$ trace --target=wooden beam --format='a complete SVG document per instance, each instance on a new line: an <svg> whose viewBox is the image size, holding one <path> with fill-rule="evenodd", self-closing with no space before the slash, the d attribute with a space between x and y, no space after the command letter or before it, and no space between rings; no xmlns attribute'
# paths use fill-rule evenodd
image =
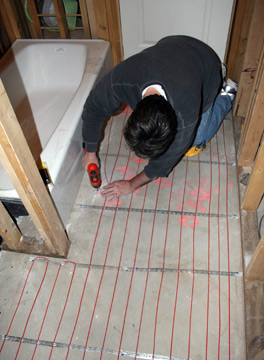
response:
<svg viewBox="0 0 264 360"><path fill-rule="evenodd" d="M88 39L92 38L91 37L90 26L87 9L86 0L79 0L79 2L81 13L82 19L82 23L84 30L84 37Z"/></svg>
<svg viewBox="0 0 264 360"><path fill-rule="evenodd" d="M238 166L252 166L264 131L264 66L264 47L263 45L262 52L259 64L255 81L252 92L248 110L244 123L242 127L238 151Z"/></svg>
<svg viewBox="0 0 264 360"><path fill-rule="evenodd" d="M97 39L98 37L97 32L97 28L95 16L95 12L94 7L93 0L86 0L87 11L89 20L91 34L91 38L93 39Z"/></svg>
<svg viewBox="0 0 264 360"><path fill-rule="evenodd" d="M20 231L12 219L2 203L1 201L0 203L0 234L10 249L15 250L18 248L22 235Z"/></svg>
<svg viewBox="0 0 264 360"><path fill-rule="evenodd" d="M17 13L16 8L13 2L9 0L2 0L1 2L0 11L3 23L9 39L12 44L16 39L23 37L23 32L21 27L20 20Z"/></svg>
<svg viewBox="0 0 264 360"><path fill-rule="evenodd" d="M97 25L97 34L99 39L105 40L109 41L110 40L107 15L106 9L105 0L93 0L94 10L96 23Z"/></svg>
<svg viewBox="0 0 264 360"><path fill-rule="evenodd" d="M245 274L245 279L248 280L258 280L263 281L264 279L264 235L263 235L257 246L249 263L246 269Z"/></svg>
<svg viewBox="0 0 264 360"><path fill-rule="evenodd" d="M264 0L256 0L256 1L252 18L249 31L247 45L243 65L242 71L239 82L239 86L236 98L234 109L234 115L240 117L245 117L246 115L254 82L264 40Z"/></svg>
<svg viewBox="0 0 264 360"><path fill-rule="evenodd" d="M21 36L21 38L26 39L28 38L29 39L31 38L31 34L29 28L27 19L24 8L24 5L21 0L12 0L13 6L15 6L17 15L18 17L18 26L20 30Z"/></svg>
<svg viewBox="0 0 264 360"><path fill-rule="evenodd" d="M61 38L65 39L70 38L70 34L68 28L64 6L62 0L53 0L53 3L60 32Z"/></svg>
<svg viewBox="0 0 264 360"><path fill-rule="evenodd" d="M38 16L37 8L36 7L35 0L28 0L28 11L32 19L33 23L32 24L29 20L30 27L32 34L33 38L43 38L43 34L41 28L40 20Z"/></svg>
<svg viewBox="0 0 264 360"><path fill-rule="evenodd" d="M256 210L258 207L264 193L264 140L261 145L254 165L244 197L242 205L242 209L247 210Z"/></svg>
<svg viewBox="0 0 264 360"><path fill-rule="evenodd" d="M108 23L109 39L111 43L112 48L112 52L114 65L116 65L122 61L123 59L123 48L122 41L121 22L120 17L119 0L106 0L106 7Z"/></svg>
<svg viewBox="0 0 264 360"><path fill-rule="evenodd" d="M230 47L233 30L235 21L236 10L237 6L238 0L234 0L233 3L229 26L227 39L226 44L224 59L223 63L227 65L227 63Z"/></svg>
<svg viewBox="0 0 264 360"><path fill-rule="evenodd" d="M244 56L248 39L248 35L252 16L256 0L236 0L235 9L234 19L231 34L226 64L227 64L227 76L238 82L240 78Z"/></svg>
<svg viewBox="0 0 264 360"><path fill-rule="evenodd" d="M34 160L17 119L2 82L0 80L0 156L2 164L7 172L32 220L44 241L47 248L51 254L58 256L66 257L69 249L69 241L62 223L46 188L42 180Z"/></svg>

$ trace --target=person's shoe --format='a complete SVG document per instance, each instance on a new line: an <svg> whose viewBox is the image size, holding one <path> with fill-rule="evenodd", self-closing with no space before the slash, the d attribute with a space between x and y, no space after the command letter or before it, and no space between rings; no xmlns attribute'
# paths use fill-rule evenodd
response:
<svg viewBox="0 0 264 360"><path fill-rule="evenodd" d="M191 148L185 152L185 156L190 157L197 155L197 154L206 149L206 147L210 144L210 140L206 145L201 148L198 148L198 146L195 146Z"/></svg>
<svg viewBox="0 0 264 360"><path fill-rule="evenodd" d="M238 84L236 82L229 78L224 85L222 91L221 90L221 95L226 96L226 95L230 96L232 103L234 100L237 92L238 86Z"/></svg>

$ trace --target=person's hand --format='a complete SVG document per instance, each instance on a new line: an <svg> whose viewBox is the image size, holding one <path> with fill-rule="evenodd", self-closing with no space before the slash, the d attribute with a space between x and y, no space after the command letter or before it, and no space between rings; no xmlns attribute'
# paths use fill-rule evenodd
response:
<svg viewBox="0 0 264 360"><path fill-rule="evenodd" d="M134 190L129 180L120 180L109 184L103 187L101 191L101 195L104 197L108 197L110 201L111 200L117 198L124 195L128 195L130 193Z"/></svg>
<svg viewBox="0 0 264 360"><path fill-rule="evenodd" d="M87 170L89 165L89 164L93 163L97 165L99 168L99 160L96 154L97 153L94 153L86 152L83 158L82 163L85 170Z"/></svg>
<svg viewBox="0 0 264 360"><path fill-rule="evenodd" d="M130 180L119 180L107 185L103 187L101 191L101 195L104 197L109 197L110 200L117 198L124 195L127 195L144 185L150 182L151 180L145 174L144 169L142 172Z"/></svg>

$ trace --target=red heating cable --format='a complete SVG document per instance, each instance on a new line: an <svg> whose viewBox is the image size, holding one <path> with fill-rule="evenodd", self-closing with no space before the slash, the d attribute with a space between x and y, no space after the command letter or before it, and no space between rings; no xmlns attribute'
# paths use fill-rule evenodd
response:
<svg viewBox="0 0 264 360"><path fill-rule="evenodd" d="M219 152L218 139L218 135L216 134L217 153L218 159L218 208L217 212L218 218L217 216L218 222L217 220L218 226L218 273L219 271L218 279L219 287L218 291L219 295L218 306L219 312L219 316L218 345L218 360L220 359L220 354L221 334L221 277L220 273L221 269L221 248L220 223L220 216L219 218L220 210L220 192L221 188L220 173L220 159Z"/></svg>
<svg viewBox="0 0 264 360"><path fill-rule="evenodd" d="M68 301L68 300L70 293L74 276L75 274L76 268L76 264L73 262L69 261L65 261L65 262L74 264L74 270L73 270L69 286L68 291L66 297L66 298L63 309L58 326L53 340L53 343L55 343L57 337L62 321L65 311ZM50 352L49 359L50 360L53 352L53 347L52 347Z"/></svg>
<svg viewBox="0 0 264 360"><path fill-rule="evenodd" d="M37 300L42 287L44 281L46 276L47 270L49 263L48 261L47 262L44 274L41 281L40 285L34 300L26 322L23 333L21 337L21 340L19 344L15 358L15 360L16 360L19 353L21 347L22 341L24 337L28 324L32 313ZM47 260L49 259L45 259Z"/></svg>
<svg viewBox="0 0 264 360"><path fill-rule="evenodd" d="M161 179L162 178L159 179L158 190L156 200L154 215L153 220L151 237L150 242L149 250L148 263L147 267L149 270L150 266L150 263L152 246L156 217L156 213L159 196L160 191ZM141 311L139 328L138 333L138 335L136 349L135 353L137 354L139 345L139 342L141 330L143 315L144 308L146 295L148 283L149 273L149 271L147 271L145 285L143 298ZM119 352L121 348L121 343L120 341ZM137 356L135 354L135 360ZM123 327L124 329L124 325L123 323ZM119 360L119 355L118 358Z"/></svg>
<svg viewBox="0 0 264 360"><path fill-rule="evenodd" d="M48 259L42 257L38 257L33 260L30 268L25 281L21 294L19 298L19 300L12 318L6 334L5 337L7 337L8 336L13 323L14 319L16 315L21 302L22 296L23 298L24 291L28 281L29 276L32 270L35 260L40 258L48 261ZM5 338L0 349L0 353L1 353L5 343L6 339Z"/></svg>
<svg viewBox="0 0 264 360"><path fill-rule="evenodd" d="M225 139L224 122L223 124L223 139L225 156L226 174L226 220L227 240L227 246L228 266L228 273L230 273L230 248L229 230L228 209L228 181L229 183L228 174L228 164ZM228 275L228 319L229 323L228 323L229 343L229 359L231 359L231 292L230 285L231 287L230 280L230 275Z"/></svg>
<svg viewBox="0 0 264 360"><path fill-rule="evenodd" d="M186 191L187 180L188 168L188 156L186 159L186 164L185 177L183 194L181 212L180 231L179 245L178 258L178 264L177 271L178 269L177 278L177 283L176 288L175 299L173 316L172 333L171 338L170 355L170 359L172 356L172 352L174 336L174 330L175 324L176 312L178 297L179 284L180 278L180 274L179 269L180 271L181 250L182 238L183 221L184 202Z"/></svg>
<svg viewBox="0 0 264 360"><path fill-rule="evenodd" d="M163 270L165 269L165 265L166 249L167 239L168 235L169 219L171 203L171 198L172 194L173 182L175 173L175 169L174 167L172 178L170 193L169 199L168 212L167 218L166 231L164 243L163 256ZM158 314L160 297L161 293L162 285L163 283L164 271L162 271L160 284L159 291L158 295L156 308L155 323L154 331L153 350L153 359L155 355L156 336Z"/></svg>
<svg viewBox="0 0 264 360"><path fill-rule="evenodd" d="M188 355L188 359L190 358L191 336L192 318L193 300L194 294L195 274L194 272L195 268L195 232L196 226L194 226L193 229L193 273L192 278L193 276L192 283L191 303L190 310L189 330ZM195 214L194 225L196 222L197 212L198 208L198 204L200 189L200 158L198 153L198 162L199 176L197 192L197 198L196 205Z"/></svg>
<svg viewBox="0 0 264 360"><path fill-rule="evenodd" d="M84 296L84 294L90 271L90 267L89 266L85 280L83 289L81 297L77 315L73 330L72 335L70 339L68 350L66 356L66 360L68 359L70 348L72 341L77 325L78 322L81 309ZM104 201L104 202L100 216L95 237L91 254L90 259L90 266L92 263L93 255L96 242L98 235L99 230L103 214L106 202L106 197ZM110 182L111 181L113 176L117 161L118 158L120 153L122 142L122 137L121 135L118 152L112 171L111 176ZM123 123L123 128L126 120L126 116ZM107 159L108 154L108 150L106 156ZM110 137L110 131L109 133L109 139Z"/></svg>
<svg viewBox="0 0 264 360"><path fill-rule="evenodd" d="M106 328L103 341L102 348L101 346L102 350L103 351L104 347L107 333L111 315L112 308L114 300L115 294L116 289L119 276L120 269L123 252L124 245L126 237L127 228L130 212L133 196L133 192L130 201L128 213L126 222L124 235L123 238L120 255L118 267L116 278L111 301L110 307L107 320ZM146 197L147 190L147 186L146 185L144 198L142 208L143 210L144 206ZM141 212L141 217L139 227L139 234L140 234L143 212ZM137 172L138 173L140 163L138 163ZM101 360L102 358L103 352L102 352L101 352L100 359ZM136 246L136 250L137 252L137 248ZM139 236L138 239L139 241Z"/></svg>
<svg viewBox="0 0 264 360"><path fill-rule="evenodd" d="M104 277L105 267L107 260L110 246L112 238L113 230L115 222L117 212L118 202L117 202L112 223L112 225L109 238L104 262L103 266L103 270L101 276L98 288L95 302L94 307L91 318L88 332L86 340L85 347L86 349L88 342L92 325L95 312L100 291L103 278ZM127 170L130 159L130 152L127 161L126 168L124 172L124 178ZM84 350L83 359L84 360L86 352L86 350Z"/></svg>
<svg viewBox="0 0 264 360"><path fill-rule="evenodd" d="M39 339L40 339L41 334L46 317L53 294L58 278L61 268L62 265L60 263L60 265L57 272L55 280L53 284L53 286L51 292L46 309L44 315L41 325L37 340L32 357L32 360L33 360L37 349Z"/></svg>
<svg viewBox="0 0 264 360"><path fill-rule="evenodd" d="M209 325L209 314L210 294L210 245L211 239L210 235L211 227L211 216L210 218L211 211L212 191L212 154L211 143L210 145L210 187L209 198L208 219L208 268L208 277L207 298L207 308L206 329L206 341L205 356L205 360L209 359L208 358L208 345Z"/></svg>

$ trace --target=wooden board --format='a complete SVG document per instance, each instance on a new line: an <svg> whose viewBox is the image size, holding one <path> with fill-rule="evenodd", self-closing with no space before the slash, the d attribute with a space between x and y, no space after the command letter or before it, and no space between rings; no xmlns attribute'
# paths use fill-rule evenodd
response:
<svg viewBox="0 0 264 360"><path fill-rule="evenodd" d="M245 54L251 20L256 0L236 0L236 5L233 24L231 32L229 47L229 51L227 57L227 76L238 82L240 78L244 56Z"/></svg>
<svg viewBox="0 0 264 360"><path fill-rule="evenodd" d="M94 0L93 4L94 6L94 10L97 27L97 34L99 39L107 40L111 43L114 66L123 60L123 54L122 39L120 19L119 4L119 0Z"/></svg>
<svg viewBox="0 0 264 360"><path fill-rule="evenodd" d="M244 197L242 205L242 209L249 210L257 210L258 207L264 193L264 140L261 145L254 165Z"/></svg>
<svg viewBox="0 0 264 360"><path fill-rule="evenodd" d="M1 201L0 203L0 234L10 249L16 250L18 248L22 235L20 231L10 216Z"/></svg>
<svg viewBox="0 0 264 360"><path fill-rule="evenodd" d="M96 21L95 16L95 12L94 7L93 0L86 0L87 10L89 20L91 36L92 39L96 39L98 38L97 31Z"/></svg>
<svg viewBox="0 0 264 360"><path fill-rule="evenodd" d="M54 7L59 28L61 37L62 39L66 39L70 38L70 36L66 19L64 6L62 1L60 0L53 0Z"/></svg>
<svg viewBox="0 0 264 360"><path fill-rule="evenodd" d="M41 28L40 22L37 11L36 5L34 0L28 0L28 10L33 22L34 23L29 22L33 38L43 38L43 34Z"/></svg>
<svg viewBox="0 0 264 360"><path fill-rule="evenodd" d="M50 254L66 257L70 244L63 225L56 210L48 192L42 180L37 167L16 117L3 85L2 81L0 81L0 156L2 164L8 174L32 220L40 234Z"/></svg>
<svg viewBox="0 0 264 360"><path fill-rule="evenodd" d="M96 24L97 26L97 35L99 39L110 41L109 35L108 26L107 14L106 11L105 0L93 0L94 11Z"/></svg>
<svg viewBox="0 0 264 360"><path fill-rule="evenodd" d="M14 3L9 0L2 0L1 3L0 9L2 20L3 22L9 38L12 44L17 38L21 38L21 34L19 26L19 22L18 15L15 8Z"/></svg>
<svg viewBox="0 0 264 360"><path fill-rule="evenodd" d="M241 117L245 117L246 115L255 78L258 65L261 54L264 38L264 0L256 0L253 14L250 26L246 50L244 58L242 70L239 82L239 86L235 104L234 111L235 116Z"/></svg>
<svg viewBox="0 0 264 360"><path fill-rule="evenodd" d="M258 244L256 249L246 269L245 276L246 280L259 280L263 281L264 279L264 234Z"/></svg>
<svg viewBox="0 0 264 360"><path fill-rule="evenodd" d="M91 37L90 26L89 22L88 13L87 9L86 0L79 0L79 2L82 18L82 22L84 30L84 38L90 39Z"/></svg>
<svg viewBox="0 0 264 360"><path fill-rule="evenodd" d="M264 131L264 66L264 47L263 45L261 58L259 64L255 81L252 92L248 110L244 123L242 127L238 151L238 166L252 166Z"/></svg>
<svg viewBox="0 0 264 360"><path fill-rule="evenodd" d="M112 52L114 65L116 65L122 61L123 59L122 33L121 30L121 22L120 18L119 1L117 0L106 0L106 7L108 23L109 39L111 43L112 48Z"/></svg>

